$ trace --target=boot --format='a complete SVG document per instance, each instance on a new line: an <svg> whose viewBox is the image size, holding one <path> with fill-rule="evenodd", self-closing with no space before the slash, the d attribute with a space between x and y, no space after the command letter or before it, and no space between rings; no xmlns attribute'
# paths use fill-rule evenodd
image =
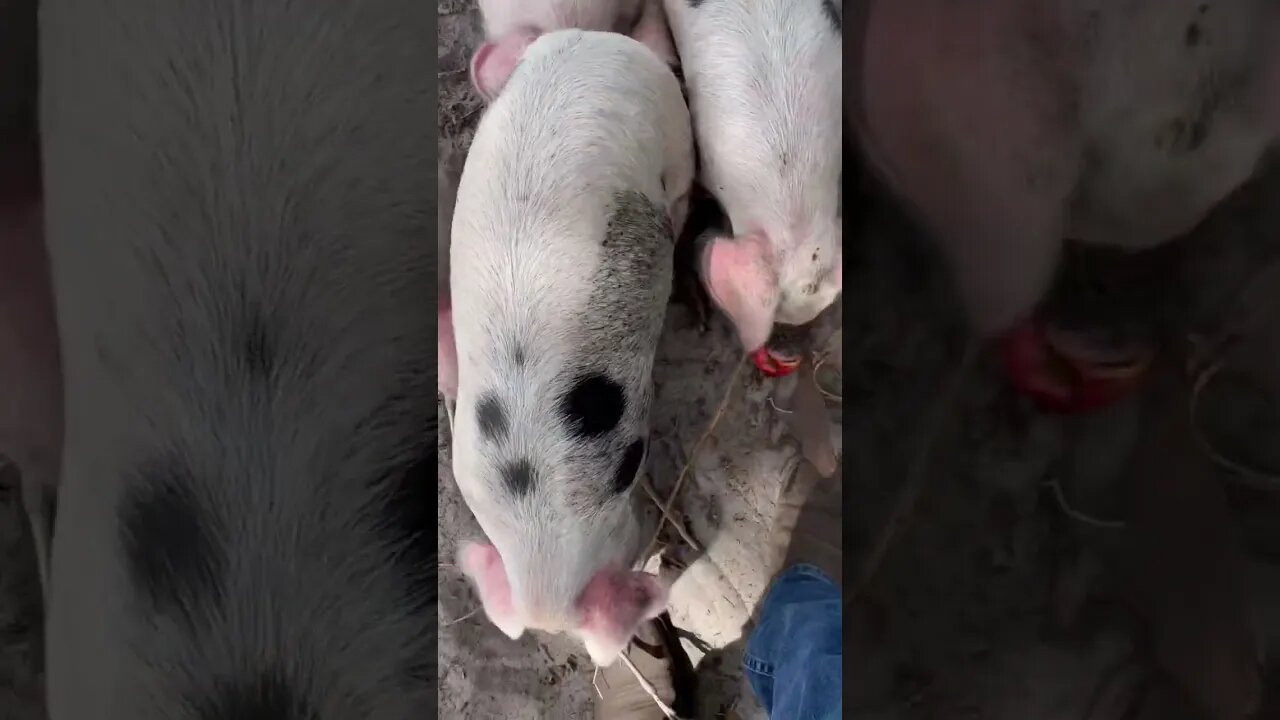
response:
<svg viewBox="0 0 1280 720"><path fill-rule="evenodd" d="M824 477L810 462L802 461L782 494L772 535L773 557L782 560L774 566L778 572L801 563L815 566L828 576L838 587L842 587L842 531L843 465L842 460L837 461L832 477Z"/></svg>
<svg viewBox="0 0 1280 720"><path fill-rule="evenodd" d="M653 687L658 697L681 718L693 718L696 711L696 678L691 661L681 645L677 634L668 614L664 614L643 626L624 653ZM629 667L621 659L601 670L595 682L598 692L595 714L596 720L665 720L668 716L641 684Z"/></svg>

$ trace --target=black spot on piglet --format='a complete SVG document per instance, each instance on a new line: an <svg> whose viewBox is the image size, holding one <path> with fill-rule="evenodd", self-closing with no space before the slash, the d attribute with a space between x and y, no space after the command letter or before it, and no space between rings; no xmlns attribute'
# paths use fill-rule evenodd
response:
<svg viewBox="0 0 1280 720"><path fill-rule="evenodd" d="M517 497L522 497L532 490L536 477L532 463L527 459L520 459L506 466L502 472L502 478L509 491Z"/></svg>
<svg viewBox="0 0 1280 720"><path fill-rule="evenodd" d="M588 374L578 378L564 398L561 412L576 434L583 437L597 437L614 429L622 418L626 405L625 390L616 382L601 374Z"/></svg>
<svg viewBox="0 0 1280 720"><path fill-rule="evenodd" d="M269 670L249 679L236 682L218 681L211 696L189 702L198 720L315 720L319 717L298 694L279 670Z"/></svg>
<svg viewBox="0 0 1280 720"><path fill-rule="evenodd" d="M192 491L193 481L188 468L172 458L144 464L131 481L118 509L120 540L128 572L137 591L150 601L152 612L175 613L189 621L192 606L215 609L221 600L222 590L221 584L227 562L225 551L219 540L212 516L202 507Z"/></svg>
<svg viewBox="0 0 1280 720"><path fill-rule="evenodd" d="M492 442L502 439L507 433L508 425L506 414L496 395L492 392L482 393L476 407L477 421L483 437Z"/></svg>
<svg viewBox="0 0 1280 720"><path fill-rule="evenodd" d="M638 473L642 461L644 457L646 444L644 439L637 439L626 448L621 461L613 479L612 490L616 493L621 493L627 490L633 483Z"/></svg>
<svg viewBox="0 0 1280 720"><path fill-rule="evenodd" d="M831 24L836 33L842 34L842 30L841 11L833 0L821 0L824 13Z"/></svg>

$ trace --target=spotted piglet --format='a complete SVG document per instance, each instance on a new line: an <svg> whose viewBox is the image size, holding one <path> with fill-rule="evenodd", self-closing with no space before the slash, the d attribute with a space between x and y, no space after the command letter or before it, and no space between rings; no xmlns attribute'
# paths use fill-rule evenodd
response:
<svg viewBox="0 0 1280 720"><path fill-rule="evenodd" d="M436 58L425 38L437 11L418 0L260 2L40 0L41 110L46 231L65 377L65 430L47 626L47 693L50 720L415 720L436 715L436 391L430 371L437 337L422 311L434 302L431 171L435 156L433 82L424 71Z"/></svg>
<svg viewBox="0 0 1280 720"><path fill-rule="evenodd" d="M720 0L698 3L687 0L667 0L666 11L681 60L701 157L701 183L716 197L728 216L734 236L710 236L701 252L701 272L710 296L734 324L744 348L764 367L765 347L775 322L794 326L809 322L834 302L841 290L842 239L840 189L842 158L842 42L839 10L833 0Z"/></svg>
<svg viewBox="0 0 1280 720"><path fill-rule="evenodd" d="M640 623L662 612L667 592L656 577L632 570L643 543L634 484L646 455L653 363L670 291L675 231L680 226L693 173L692 131L677 79L649 48L620 34L567 30L544 35L525 47L518 65L480 123L458 189L451 258L458 383L453 469L459 489L489 540L462 548L460 565L475 583L489 620L514 639L530 628L571 633L582 639L595 663L611 664Z"/></svg>
<svg viewBox="0 0 1280 720"><path fill-rule="evenodd" d="M541 34L562 29L578 29L616 32L630 35L650 48L669 64L676 64L675 50L671 43L661 0L478 0L487 38L473 56L471 71L473 83L480 95L490 102L521 56L525 47Z"/></svg>

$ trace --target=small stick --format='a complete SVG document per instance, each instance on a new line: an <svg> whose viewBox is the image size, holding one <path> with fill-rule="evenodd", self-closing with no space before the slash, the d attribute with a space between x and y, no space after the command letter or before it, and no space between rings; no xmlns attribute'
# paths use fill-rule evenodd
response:
<svg viewBox="0 0 1280 720"><path fill-rule="evenodd" d="M1265 300L1252 305L1250 313L1242 309L1248 299L1260 288L1274 287L1276 279L1280 277L1280 262L1273 261L1253 275L1226 305L1225 315L1245 316L1246 320L1222 330L1210 340L1201 344L1201 356L1212 354L1220 356L1232 340L1258 326L1265 317L1276 309L1276 305L1280 300L1274 293ZM1219 452L1199 426L1198 419L1199 399L1202 391L1221 369L1221 361L1218 360L1197 372L1189 402L1190 421L1194 435L1213 461L1239 475L1241 480L1264 490L1275 491L1280 485L1280 478L1273 472L1263 471L1232 460Z"/></svg>
<svg viewBox="0 0 1280 720"><path fill-rule="evenodd" d="M793 414L794 411L778 407L775 402L772 396L768 396L767 401L772 408L776 411L783 414ZM820 386L819 388L820 392L821 390Z"/></svg>
<svg viewBox="0 0 1280 720"><path fill-rule="evenodd" d="M450 627L469 619L475 616L482 610L482 606L476 608L453 620L443 623L440 627Z"/></svg>
<svg viewBox="0 0 1280 720"><path fill-rule="evenodd" d="M656 689L643 675L630 659L625 652L620 657L626 666L634 675L641 686L650 696L662 711L667 718L677 719L677 715L658 695Z"/></svg>
<svg viewBox="0 0 1280 720"><path fill-rule="evenodd" d="M678 496L684 481L692 464L703 444L712 434L726 409L735 387L742 368L745 364L746 356L743 355L735 367L719 406L708 427L700 437L686 461L666 504L662 508L664 518L668 516ZM645 551L640 557L647 558L651 556L659 540L662 528L660 523L658 530L654 535Z"/></svg>
<svg viewBox="0 0 1280 720"><path fill-rule="evenodd" d="M600 689L598 682L600 673L600 669L597 665L593 672L592 684L597 693L598 697L602 700L604 699L603 693Z"/></svg>
<svg viewBox="0 0 1280 720"><path fill-rule="evenodd" d="M977 340L969 340L960 363L952 373L937 400L920 437L920 443L913 462L909 467L907 477L899 493L898 500L888 520L879 533L876 542L861 569L850 593L845 597L844 606L850 606L865 589L880 567L901 525L905 524L906 519L922 490L933 448L943 420L948 414L964 378L977 355L978 345Z"/></svg>
<svg viewBox="0 0 1280 720"><path fill-rule="evenodd" d="M640 481L641 486L651 499L664 514L664 516L672 525L695 552L701 553L702 550L699 543L691 537L678 519L664 507L656 492L646 477L642 477Z"/></svg>
<svg viewBox="0 0 1280 720"><path fill-rule="evenodd" d="M814 358L814 366L812 371L813 381L819 392L829 399L842 404L842 394L833 393L826 390L818 381L818 372L827 359L826 354L819 355L815 353Z"/></svg>
<svg viewBox="0 0 1280 720"><path fill-rule="evenodd" d="M1124 522L1119 521L1101 520L1090 516L1073 508L1066 499L1063 489L1055 477L1042 484L1052 489L1058 504L1063 513L1069 517L1085 524L1107 529L1124 529L1126 526Z"/></svg>
<svg viewBox="0 0 1280 720"><path fill-rule="evenodd" d="M1200 397L1203 390L1222 368L1221 362L1216 362L1196 374L1189 403L1190 426L1198 442L1213 461L1262 489L1272 491L1280 490L1280 477L1273 472L1265 471L1231 459L1221 452L1217 448L1200 427L1198 418Z"/></svg>

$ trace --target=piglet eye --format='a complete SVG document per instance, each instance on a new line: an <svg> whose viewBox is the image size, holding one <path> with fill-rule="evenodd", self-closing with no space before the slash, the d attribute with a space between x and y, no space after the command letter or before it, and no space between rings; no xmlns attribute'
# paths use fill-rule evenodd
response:
<svg viewBox="0 0 1280 720"><path fill-rule="evenodd" d="M635 480L646 452L646 441L640 437L630 444L625 450L613 480L612 489L615 493L621 493L627 490Z"/></svg>

